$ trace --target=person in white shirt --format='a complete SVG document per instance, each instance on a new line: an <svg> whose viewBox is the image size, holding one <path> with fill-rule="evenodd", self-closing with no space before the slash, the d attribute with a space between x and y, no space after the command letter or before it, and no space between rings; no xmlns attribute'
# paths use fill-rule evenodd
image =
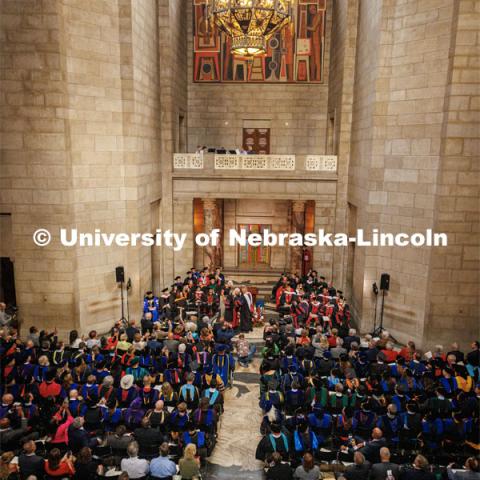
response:
<svg viewBox="0 0 480 480"><path fill-rule="evenodd" d="M89 337L86 342L87 348L91 349L92 348L95 346L101 346L101 341L97 336L97 332L94 330L93 330L89 332Z"/></svg>
<svg viewBox="0 0 480 480"><path fill-rule="evenodd" d="M149 463L146 459L142 459L138 458L139 447L137 442L135 441L129 444L127 448L127 453L130 458L125 458L121 460L121 467L122 471L127 473L130 479L137 479L142 478L147 476L149 472Z"/></svg>
<svg viewBox="0 0 480 480"><path fill-rule="evenodd" d="M6 304L2 302L0 304L0 326L4 326L8 324L9 324L10 320L11 320L11 316L6 313Z"/></svg>

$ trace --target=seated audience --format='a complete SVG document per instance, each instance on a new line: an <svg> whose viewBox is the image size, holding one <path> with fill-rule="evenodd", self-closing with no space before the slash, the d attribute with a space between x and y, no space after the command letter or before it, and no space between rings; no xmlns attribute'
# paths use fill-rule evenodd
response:
<svg viewBox="0 0 480 480"><path fill-rule="evenodd" d="M390 462L390 450L386 447L382 447L380 450L380 462L372 465L369 478L371 480L386 480L384 479L393 480L399 480L400 476L400 470L399 465L394 463Z"/></svg>
<svg viewBox="0 0 480 480"><path fill-rule="evenodd" d="M161 479L174 477L180 457L180 475L186 480L200 475L202 462L215 448L218 424L225 407L225 390L231 386L236 363L246 367L256 351L244 334L252 329L252 318L259 322L251 291L225 280L219 269L212 271L207 267L200 272L191 269L184 280L179 277L158 296L149 290L145 295L141 318L129 322L117 321L108 332L70 332L68 343L59 339L57 330L47 331L31 327L22 336L13 324L0 326L0 357L2 364L0 388L0 479L33 480L114 476L122 480L147 478ZM267 478L319 478L316 463L340 460L353 463L344 471L344 479L381 478L432 480L432 472L452 461L464 468L447 470L450 479L479 478L478 461L472 456L479 452L480 344L475 340L467 353L454 341L448 349L440 345L424 355L411 341L403 348L386 332L359 335L351 324L350 308L342 292L313 270L304 275L282 274L271 294L278 314L270 316L264 327L260 372L261 439L254 456L265 463ZM407 466L400 467L390 460L391 456Z"/></svg>
<svg viewBox="0 0 480 480"><path fill-rule="evenodd" d="M128 458L121 459L121 467L122 471L127 473L130 479L137 479L144 478L148 475L149 471L149 463L146 459L138 457L139 452L139 448L138 443L134 441L128 445L127 450Z"/></svg>
<svg viewBox="0 0 480 480"><path fill-rule="evenodd" d="M294 479L303 480L314 480L323 479L323 475L322 475L318 466L314 464L314 459L313 455L309 453L305 453L303 457L302 464L298 466L295 470L294 475Z"/></svg>
<svg viewBox="0 0 480 480"><path fill-rule="evenodd" d="M371 464L366 460L364 455L359 451L355 452L353 457L354 463L346 468L343 475L346 480L368 480L370 474Z"/></svg>
<svg viewBox="0 0 480 480"><path fill-rule="evenodd" d="M74 459L73 455L69 452L62 456L61 451L57 448L53 448L49 453L46 460L45 465L45 472L49 477L58 478L72 477L75 474Z"/></svg>
<svg viewBox="0 0 480 480"><path fill-rule="evenodd" d="M463 469L458 470L454 471L451 464L447 469L448 480L480 480L479 460L473 457L469 457L465 462Z"/></svg>
<svg viewBox="0 0 480 480"><path fill-rule="evenodd" d="M41 478L44 473L44 466L45 462L44 458L36 454L37 447L35 442L31 440L27 440L23 445L23 452L19 455L18 459L18 463L22 480L24 480L31 475Z"/></svg>
<svg viewBox="0 0 480 480"><path fill-rule="evenodd" d="M293 474L292 469L289 463L283 462L281 454L275 451L272 455L272 465L268 468L266 472L266 476L267 480L293 480Z"/></svg>
<svg viewBox="0 0 480 480"><path fill-rule="evenodd" d="M434 474L429 470L429 462L425 457L421 455L417 455L414 460L412 467L412 469L403 469L400 475L400 480L435 480L436 478Z"/></svg>
<svg viewBox="0 0 480 480"><path fill-rule="evenodd" d="M176 464L168 458L169 452L169 446L167 442L163 442L160 447L159 450L160 455L152 459L150 463L150 478L153 480L168 480L172 478L176 473Z"/></svg>
<svg viewBox="0 0 480 480"><path fill-rule="evenodd" d="M199 475L200 471L200 463L196 456L197 450L195 444L189 444L185 446L183 457L179 461L179 474L183 480L191 480Z"/></svg>

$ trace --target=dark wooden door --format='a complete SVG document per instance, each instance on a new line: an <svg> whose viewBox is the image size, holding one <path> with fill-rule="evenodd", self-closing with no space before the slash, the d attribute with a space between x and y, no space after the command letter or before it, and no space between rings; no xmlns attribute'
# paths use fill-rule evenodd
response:
<svg viewBox="0 0 480 480"><path fill-rule="evenodd" d="M270 128L243 128L243 149L247 151L252 151L256 154L270 154Z"/></svg>

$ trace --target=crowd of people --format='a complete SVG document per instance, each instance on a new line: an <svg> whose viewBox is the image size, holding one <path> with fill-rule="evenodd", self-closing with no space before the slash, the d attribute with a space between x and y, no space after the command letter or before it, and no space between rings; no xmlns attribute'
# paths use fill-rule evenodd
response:
<svg viewBox="0 0 480 480"><path fill-rule="evenodd" d="M191 269L183 280L179 277L159 297L149 291L145 295L141 322L117 323L102 337L94 329L85 336L71 330L68 343L59 339L56 331L39 330L33 325L23 337L14 327L5 326L0 330L1 388L0 423L0 480L22 480L99 477L117 477L121 480L134 479L169 479L178 474L183 480L197 478L203 461L215 446L218 421L223 411L224 391L231 384L236 358L244 365L251 360L252 352L240 330L250 331L253 308L253 296L244 288L233 288L218 268L215 272ZM232 338L240 333L235 357Z"/></svg>
<svg viewBox="0 0 480 480"><path fill-rule="evenodd" d="M232 281L226 281L220 268L216 268L214 272L210 272L206 266L201 272L192 267L187 273L185 278L177 276L170 288L164 288L158 298L151 292L147 292L144 302L144 312L142 324L146 330L151 330L152 326L160 320L166 321L180 318L182 322L187 320L192 315L200 320L200 326L204 325L203 320L222 319L234 329L249 332L253 329L252 320L256 314L255 302L252 294L245 285L235 287Z"/></svg>
<svg viewBox="0 0 480 480"><path fill-rule="evenodd" d="M448 350L439 345L431 352L422 353L412 341L400 349L385 330L377 337L368 334L361 336L349 324L349 310L342 293L312 271L304 276L282 275L272 292L279 314L265 325L260 376L260 406L264 414L261 430L263 437L257 447L256 459L264 461L269 479L286 480L291 478L317 480L321 474L315 460L353 463L337 478L384 480L435 479L430 464L449 466L440 473L452 479L480 479L479 465L480 347L474 340L468 353L461 351L455 342ZM462 471L452 470L452 462Z"/></svg>
<svg viewBox="0 0 480 480"><path fill-rule="evenodd" d="M103 336L92 330L85 336L71 330L68 343L59 339L56 331L39 330L34 325L22 337L14 326L6 324L0 328L0 450L0 480L31 480L94 477L116 477L120 480L198 478L205 458L211 454L216 442L218 422L222 414L225 390L231 386L236 363L247 366L256 350L243 335L252 329L255 300L247 287L234 287L219 270L192 270L158 295L146 291L141 322L118 322ZM445 470L451 480L478 478L480 371L480 346L474 341L471 352L463 353L455 343L446 351L440 345L433 352L421 353L412 342L399 349L385 330L379 337L361 336L350 325L349 307L341 293L311 270L305 277L282 275L272 292L278 314L266 323L263 334L265 344L261 352L260 407L264 413L256 458L265 462L267 479L321 479L320 462L353 462L337 478L354 479L433 480L430 463L455 461L462 471Z"/></svg>

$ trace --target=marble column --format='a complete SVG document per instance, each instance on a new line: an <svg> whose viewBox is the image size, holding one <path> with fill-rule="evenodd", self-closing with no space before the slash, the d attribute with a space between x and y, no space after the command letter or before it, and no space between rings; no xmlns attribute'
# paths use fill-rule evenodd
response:
<svg viewBox="0 0 480 480"><path fill-rule="evenodd" d="M202 199L204 214L204 232L210 234L211 231L216 228L222 230L219 208L218 205L217 200L213 199ZM207 257L207 261L206 266L212 269L222 265L222 245L221 234L217 246L210 246L204 247L204 250Z"/></svg>
<svg viewBox="0 0 480 480"><path fill-rule="evenodd" d="M306 201L292 201L292 214L291 233L299 233L303 235L305 231L305 209ZM290 269L292 273L296 273L301 274L302 267L302 263L303 247L290 247Z"/></svg>

